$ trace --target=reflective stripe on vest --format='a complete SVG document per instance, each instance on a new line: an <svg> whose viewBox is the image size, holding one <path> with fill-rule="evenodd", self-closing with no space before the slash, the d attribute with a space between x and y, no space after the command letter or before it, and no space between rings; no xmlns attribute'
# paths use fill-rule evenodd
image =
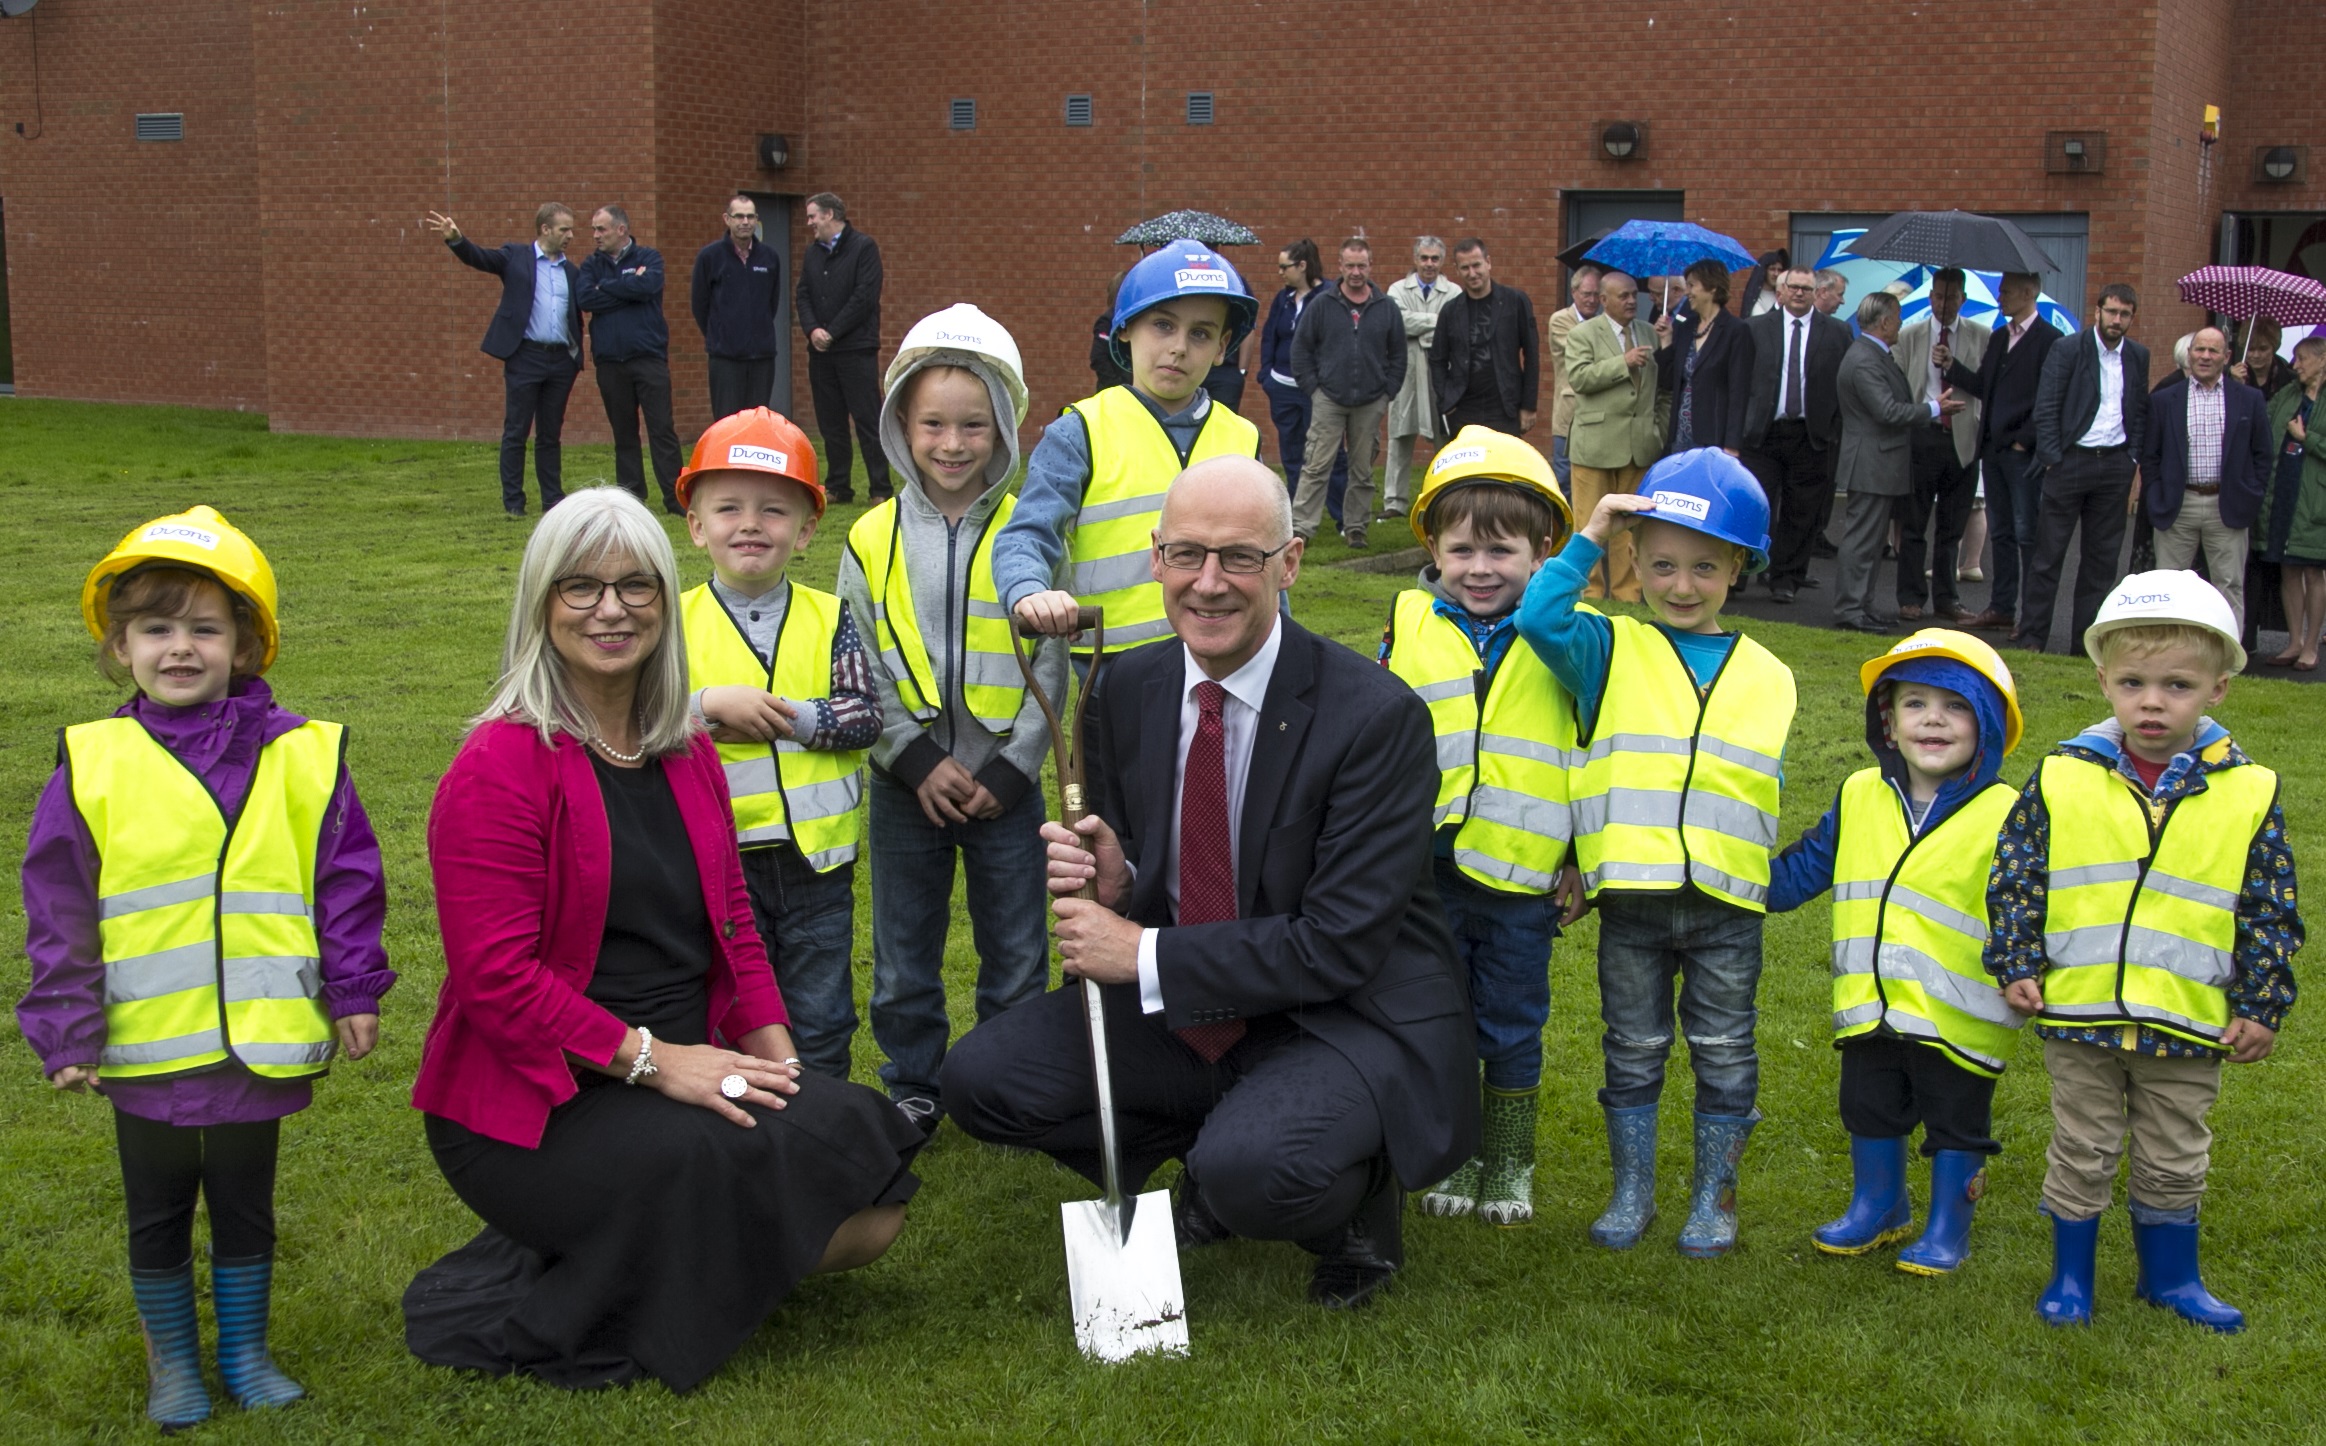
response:
<svg viewBox="0 0 2326 1446"><path fill-rule="evenodd" d="M1070 590L1080 604L1104 608L1107 647L1118 651L1172 635L1157 585L1148 560L1167 485L1187 466L1218 456L1255 457L1258 445L1257 427L1222 404L1212 404L1185 460L1146 403L1127 387L1115 385L1068 407L1084 421L1092 467L1069 548ZM1078 639L1074 652L1087 655L1090 642Z"/></svg>
<svg viewBox="0 0 2326 1446"><path fill-rule="evenodd" d="M264 1077L289 1078L320 1073L335 1052L334 1030L323 1003L313 898L316 851L341 768L344 729L311 720L264 746L245 798L230 824L204 783L131 717L68 727L63 742L75 805L98 853L99 936L104 963L106 1040L98 1064L103 1079L158 1078L201 1071L234 1059Z"/></svg>
<svg viewBox="0 0 2326 1446"><path fill-rule="evenodd" d="M866 512L851 528L846 544L863 572L872 601L872 645L914 719L928 725L941 713L945 696L916 613L901 535L899 503L893 498ZM1009 615L1000 602L992 571L992 550L996 536L1015 510L1016 498L1005 494L973 539L966 594L949 641L962 669L962 693L970 712L988 732L1004 737L1011 732L1024 700L1024 683L1012 650Z"/></svg>
<svg viewBox="0 0 2326 1446"><path fill-rule="evenodd" d="M2021 1022L1983 967L1983 952L1988 933L1985 896L1996 840L2017 793L2000 783L1990 785L1920 836L1909 833L1904 804L1879 769L1865 769L1846 781L1841 792L1835 853L1832 921L1833 1019L1837 1039L1867 1033L1879 1024L1944 1050L1950 1061L1990 1078L2004 1072Z"/></svg>
<svg viewBox="0 0 2326 1446"><path fill-rule="evenodd" d="M1441 774L1433 825L1457 824L1452 859L1465 875L1490 888L1516 893L1547 894L1567 856L1571 825L1567 800L1570 759L1576 731L1574 708L1564 689L1523 639L1514 640L1494 674L1481 714L1476 690L1481 658L1460 627L1436 613L1431 593L1411 589L1400 594L1393 608L1388 665L1430 708Z"/></svg>
<svg viewBox="0 0 2326 1446"><path fill-rule="evenodd" d="M2069 1027L2139 1024L2216 1047L2230 1018L2226 987L2234 976L2235 911L2249 850L2277 796L2277 774L2249 763L2204 775L2204 788L2172 801L2152 829L2150 806L2108 767L2060 753L2040 764L2041 794L2052 820L2046 898L2044 1004L2038 1023Z"/></svg>
<svg viewBox="0 0 2326 1446"><path fill-rule="evenodd" d="M1692 883L1706 893L1755 912L1766 911L1771 852L1778 836L1782 753L1796 705L1791 672L1750 637L1737 637L1720 671L1702 693L1674 645L1656 627L1628 618L1611 616L1612 648L1594 735L1570 786L1575 849L1587 889L1675 890Z"/></svg>
<svg viewBox="0 0 2326 1446"><path fill-rule="evenodd" d="M790 839L815 870L825 873L853 860L858 849L863 750L813 751L788 738L773 743L723 743L718 746L742 848L764 846ZM742 684L796 700L823 697L830 692L831 656L843 604L834 594L788 582L789 595L771 669L761 661L740 627L707 583L685 593L680 606L692 688Z"/></svg>

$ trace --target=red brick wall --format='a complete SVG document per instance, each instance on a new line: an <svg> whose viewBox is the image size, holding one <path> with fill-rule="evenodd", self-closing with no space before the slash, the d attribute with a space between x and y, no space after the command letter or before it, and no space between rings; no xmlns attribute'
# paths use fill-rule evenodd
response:
<svg viewBox="0 0 2326 1446"><path fill-rule="evenodd" d="M257 174L251 97L253 66L246 0L75 0L0 23L0 199L5 202L15 380L20 395L155 401L237 409L266 406ZM184 141L140 144L133 138L136 112L184 112Z"/></svg>
<svg viewBox="0 0 2326 1446"><path fill-rule="evenodd" d="M2237 0L2233 30L2235 57L2222 104L2224 116L2219 176L2224 207L2232 210L2326 212L2326 86L2319 82L2318 55L2326 40L2326 17L2315 0ZM2306 176L2300 184L2257 183L2253 179L2255 148L2279 144L2308 145Z"/></svg>

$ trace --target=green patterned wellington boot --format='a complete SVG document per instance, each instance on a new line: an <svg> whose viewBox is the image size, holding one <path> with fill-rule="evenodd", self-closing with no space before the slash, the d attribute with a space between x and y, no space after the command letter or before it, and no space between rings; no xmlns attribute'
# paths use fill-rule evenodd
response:
<svg viewBox="0 0 2326 1446"><path fill-rule="evenodd" d="M1478 1189L1477 1214L1487 1224L1508 1228L1532 1223L1531 1183L1536 1163L1536 1132L1540 1086L1512 1092L1486 1087L1483 1102L1483 1168Z"/></svg>
<svg viewBox="0 0 2326 1446"><path fill-rule="evenodd" d="M1482 1169L1480 1157L1473 1156L1446 1179L1422 1194L1420 1198L1420 1208L1425 1215L1446 1218L1456 1218L1470 1214L1476 1206Z"/></svg>

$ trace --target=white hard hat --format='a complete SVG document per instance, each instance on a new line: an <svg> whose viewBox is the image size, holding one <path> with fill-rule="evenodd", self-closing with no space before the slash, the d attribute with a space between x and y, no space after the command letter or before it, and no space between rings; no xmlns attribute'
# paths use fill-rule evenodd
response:
<svg viewBox="0 0 2326 1446"><path fill-rule="evenodd" d="M949 351L966 353L989 361L997 370L1014 409L1013 426L1023 422L1029 407L1019 347L1006 328L972 304L958 303L918 320L907 332L884 378L884 390L893 390L897 382L936 353Z"/></svg>
<svg viewBox="0 0 2326 1446"><path fill-rule="evenodd" d="M2096 664L2100 662L2099 640L2107 633L2124 627L2157 624L2184 624L2215 632L2226 642L2233 674L2244 671L2247 661L2234 611L2222 593L2195 572L2186 570L2156 570L2127 576L2111 590L2083 639L2086 652Z"/></svg>

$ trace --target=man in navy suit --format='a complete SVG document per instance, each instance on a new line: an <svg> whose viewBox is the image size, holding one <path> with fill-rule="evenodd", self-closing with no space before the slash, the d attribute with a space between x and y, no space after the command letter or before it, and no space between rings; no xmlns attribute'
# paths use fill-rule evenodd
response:
<svg viewBox="0 0 2326 1446"><path fill-rule="evenodd" d="M2154 529L2157 567L2167 569L2188 569L2202 547L2210 580L2228 599L2242 629L2245 615L2244 582L2249 529L2257 517L2272 468L2272 436L2263 392L2225 376L2229 344L2223 331L2209 326L2192 334L2187 376L2170 381L2151 398L2141 458L2142 498Z"/></svg>
<svg viewBox="0 0 2326 1446"><path fill-rule="evenodd" d="M1101 1173L1092 1066L1078 978L1101 983L1126 1185L1135 1190L1167 1158L1185 1160L1175 1218L1183 1249L1237 1236L1296 1241L1317 1257L1309 1298L1330 1309L1363 1304L1402 1264L1399 1185L1417 1189L1448 1174L1474 1150L1480 1126L1472 1013L1429 868L1438 767L1428 709L1388 671L1280 614L1302 558L1283 483L1251 458L1215 458L1181 473L1167 494L1149 559L1177 637L1110 659L1091 694L1086 741L1091 812L1078 834L1045 824L1058 939L1070 985L975 1027L947 1057L941 1077L946 1110L973 1138L1041 1150L1096 1182ZM1069 896L1095 882L1096 902Z"/></svg>
<svg viewBox="0 0 2326 1446"><path fill-rule="evenodd" d="M2069 652L2077 652L2107 593L2121 577L2120 556L2131 508L2136 468L2142 454L2149 399L2149 352L2126 334L2137 313L2137 292L2120 282L2101 289L2095 325L2055 345L2045 359L2035 403L2036 460L2043 473L2037 545L2026 566L2015 644L2042 652L2053 628L2055 600L2071 541L2080 532L2081 542L2068 638Z"/></svg>
<svg viewBox="0 0 2326 1446"><path fill-rule="evenodd" d="M536 431L535 472L543 512L561 501L561 432L567 402L582 362L579 270L563 256L575 230L572 208L550 201L536 209L537 237L532 243L511 242L489 251L466 239L451 217L430 211L425 222L466 266L500 276L503 294L479 349L504 362L506 398L500 457L500 476L505 510L512 519L524 516L523 464L527 436Z"/></svg>
<svg viewBox="0 0 2326 1446"><path fill-rule="evenodd" d="M1975 371L1949 352L1943 361L1947 383L1960 393L1983 403L1978 420L1978 459L1984 470L1990 541L1994 562L1988 607L1962 625L1977 629L2014 629L2018 616L2025 564L2032 564L2037 542L2041 496L2041 475L2036 466L2035 403L2047 355L2061 334L2039 316L2040 278L2032 273L2004 273L1998 297L2000 314Z"/></svg>

